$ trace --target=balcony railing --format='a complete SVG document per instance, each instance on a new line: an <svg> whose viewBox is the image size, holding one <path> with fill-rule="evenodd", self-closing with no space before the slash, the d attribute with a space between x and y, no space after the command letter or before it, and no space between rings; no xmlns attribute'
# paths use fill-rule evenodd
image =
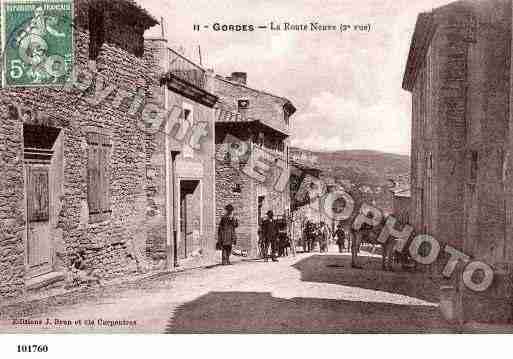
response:
<svg viewBox="0 0 513 359"><path fill-rule="evenodd" d="M169 72L180 79L185 81L197 87L204 90L206 78L206 71L202 68L175 51L171 49L168 49L169 63Z"/></svg>
<svg viewBox="0 0 513 359"><path fill-rule="evenodd" d="M260 157L267 161L272 163L273 162L277 159L284 161L286 163L288 163L286 156L284 153L277 150L273 150L254 144L252 144L253 152Z"/></svg>

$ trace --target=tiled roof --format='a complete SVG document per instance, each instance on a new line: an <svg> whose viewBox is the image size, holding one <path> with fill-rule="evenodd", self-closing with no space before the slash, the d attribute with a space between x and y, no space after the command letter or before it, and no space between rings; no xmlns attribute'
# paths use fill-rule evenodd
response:
<svg viewBox="0 0 513 359"><path fill-rule="evenodd" d="M284 135L285 137L289 137L289 133L285 131L275 127L269 124L265 120L259 119L252 117L243 117L240 113L229 110L218 101L217 108L219 113L215 121L217 123L258 123Z"/></svg>
<svg viewBox="0 0 513 359"><path fill-rule="evenodd" d="M219 80L223 81L232 85L243 87L246 89L248 89L257 93L262 94L276 98L281 99L285 105L289 107L291 112L291 115L296 112L296 108L295 107L292 103L291 101L284 97L273 94L272 93L250 87L246 85L236 81L231 81L224 77L216 74L215 78Z"/></svg>

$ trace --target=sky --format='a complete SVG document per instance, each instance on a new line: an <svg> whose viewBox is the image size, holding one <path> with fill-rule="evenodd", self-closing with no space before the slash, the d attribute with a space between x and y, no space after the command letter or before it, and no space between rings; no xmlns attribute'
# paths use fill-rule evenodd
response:
<svg viewBox="0 0 513 359"><path fill-rule="evenodd" d="M248 72L248 86L264 90L289 99L298 109L291 119L292 145L318 151L365 149L401 154L410 154L411 94L401 89L401 84L417 14L451 2L447 0L308 0L303 1L281 0L138 0L137 2L158 19L163 18L170 47L181 51L192 60L199 63L199 46L202 54L202 65L224 76L236 71ZM311 32L257 30L250 32L225 32L209 30L193 31L193 25L238 24L269 25L270 21L277 23L307 24L314 22L329 25L346 25L371 24L370 32L355 31ZM159 26L148 31L147 36L162 33Z"/></svg>

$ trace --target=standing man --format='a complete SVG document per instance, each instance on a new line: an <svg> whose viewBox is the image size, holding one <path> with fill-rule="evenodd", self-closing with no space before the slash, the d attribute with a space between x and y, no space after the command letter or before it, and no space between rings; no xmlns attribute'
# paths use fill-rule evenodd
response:
<svg viewBox="0 0 513 359"><path fill-rule="evenodd" d="M336 241L336 245L337 243L339 249L339 253L343 253L345 250L345 243L346 237L345 232L343 228L342 223L339 223L335 232Z"/></svg>
<svg viewBox="0 0 513 359"><path fill-rule="evenodd" d="M273 218L273 211L267 211L267 217L262 223L262 231L264 242L264 257L267 263L269 256L269 247L271 250L271 258L273 262L278 262L276 257L277 245L277 230L275 222Z"/></svg>
<svg viewBox="0 0 513 359"><path fill-rule="evenodd" d="M310 247L311 227L311 223L310 221L306 221L303 232L303 251L306 252L310 252Z"/></svg>
<svg viewBox="0 0 513 359"><path fill-rule="evenodd" d="M232 246L236 244L236 235L235 230L238 226L238 220L233 216L234 208L230 203L225 208L226 213L221 219L218 230L218 243L217 247L222 250L222 265L227 265L231 264L229 258L232 251Z"/></svg>
<svg viewBox="0 0 513 359"><path fill-rule="evenodd" d="M330 235L330 231L326 223L321 221L320 226L320 252L322 253L326 253L328 252L328 248Z"/></svg>
<svg viewBox="0 0 513 359"><path fill-rule="evenodd" d="M351 246L351 255L352 253L351 267L357 269L362 269L362 266L359 264L358 259L358 255L359 253L363 235L362 230L355 230L352 225L349 225L348 230L349 236L350 234Z"/></svg>

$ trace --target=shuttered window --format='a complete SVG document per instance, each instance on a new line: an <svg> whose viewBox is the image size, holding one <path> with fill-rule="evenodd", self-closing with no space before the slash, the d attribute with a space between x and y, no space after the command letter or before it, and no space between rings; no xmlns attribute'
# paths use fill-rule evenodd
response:
<svg viewBox="0 0 513 359"><path fill-rule="evenodd" d="M110 204L110 167L111 145L109 136L98 133L88 133L87 137L88 147L88 168L87 172L88 182L88 202L90 218L90 222L94 223L106 220L110 215L111 211Z"/></svg>
<svg viewBox="0 0 513 359"><path fill-rule="evenodd" d="M40 222L49 220L49 177L47 168L30 168L27 179L28 183L27 203L28 217L29 222Z"/></svg>

